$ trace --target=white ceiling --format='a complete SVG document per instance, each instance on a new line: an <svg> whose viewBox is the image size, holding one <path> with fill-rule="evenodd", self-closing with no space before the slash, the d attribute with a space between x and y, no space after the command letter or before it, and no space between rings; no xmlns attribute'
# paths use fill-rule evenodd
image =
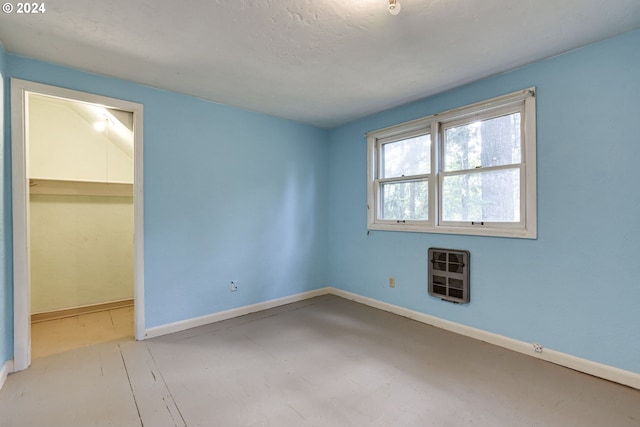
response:
<svg viewBox="0 0 640 427"><path fill-rule="evenodd" d="M0 40L9 52L174 91L251 110L330 128L385 109L427 96L640 27L640 0L399 0L403 10L395 17L387 12L387 0L56 0L45 1L46 13L33 15L0 14Z"/></svg>

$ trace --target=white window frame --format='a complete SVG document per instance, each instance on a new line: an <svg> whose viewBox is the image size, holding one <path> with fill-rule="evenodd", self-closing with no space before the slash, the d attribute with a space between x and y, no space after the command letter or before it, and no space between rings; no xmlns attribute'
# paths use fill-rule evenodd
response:
<svg viewBox="0 0 640 427"><path fill-rule="evenodd" d="M431 148L430 161L433 172L434 154L433 146L435 141L431 133L431 122L419 120L411 123L411 125L403 127L402 132L394 132L386 137L386 133L381 133L376 140L376 151L373 161L376 162L375 167L378 172L382 167L382 158L377 154L385 144L391 143L423 135L429 134L431 139ZM427 180L429 197L428 205L431 206L435 197L432 192L435 187L434 182L434 176L432 172L428 174L413 175L408 177L384 178L376 179L374 183L376 193L379 197L382 184L393 182L408 182L420 180ZM426 220L389 220L378 218L378 224L391 225L402 224L406 226L420 226L433 224L433 217L431 214L431 209L429 209L429 218ZM380 203L378 203L378 209L380 209Z"/></svg>
<svg viewBox="0 0 640 427"><path fill-rule="evenodd" d="M368 157L367 165L368 175L368 230L376 230L440 233L537 239L536 176L536 129L535 88L532 87L492 99L370 132L366 134ZM442 189L443 180L446 176L465 172L445 172L443 165L444 148L443 129L457 123L463 123L471 118L475 120L484 119L506 112L518 110L521 114L521 163L494 167L481 167L478 172L506 169L518 169L520 173L520 222L492 222L474 223L442 220ZM431 134L431 171L428 175L428 219L423 221L411 220L386 220L380 217L381 207L380 184L389 180L380 179L381 157L381 147L385 144L421 134Z"/></svg>

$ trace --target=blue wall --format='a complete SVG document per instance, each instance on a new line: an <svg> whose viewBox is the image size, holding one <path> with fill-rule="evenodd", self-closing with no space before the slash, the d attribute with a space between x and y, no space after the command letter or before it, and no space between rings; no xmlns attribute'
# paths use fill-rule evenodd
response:
<svg viewBox="0 0 640 427"><path fill-rule="evenodd" d="M328 132L296 123L17 56L0 54L0 72L4 75L144 103L145 113L145 269L146 327L152 327L329 285L429 314L624 369L640 372L640 312L637 308L640 292L636 254L640 240L640 186L636 186L640 143L635 123L640 115L637 97L640 92L640 30L351 123ZM374 231L366 235L366 132L532 86L537 86L538 170L538 240ZM471 304L453 305L427 296L426 251L433 246L468 249L472 252ZM0 362L12 356L11 276L9 267L0 278ZM10 224L10 205L4 202L4 224ZM229 293L229 281L238 280L241 291ZM396 289L387 287L388 276L396 277ZM5 158L3 176L9 186L10 176Z"/></svg>
<svg viewBox="0 0 640 427"><path fill-rule="evenodd" d="M527 342L536 342L556 350L631 371L640 372L640 261L640 188L638 184L640 96L640 31L634 31L572 52L351 123L330 132L331 225L331 281L335 287ZM396 232L374 231L366 235L366 132L533 86L537 87L537 126L538 240ZM455 305L427 296L427 248L446 247L471 250L471 304ZM388 288L388 276L396 277L396 289Z"/></svg>
<svg viewBox="0 0 640 427"><path fill-rule="evenodd" d="M328 285L328 184L326 178L328 167L327 131L310 126L229 107L194 98L8 54L8 76L144 103L145 318L147 328L290 295ZM239 292L230 293L231 280L239 282Z"/></svg>
<svg viewBox="0 0 640 427"><path fill-rule="evenodd" d="M11 242L10 237L6 231L9 229L11 220L9 198L10 200L10 187L6 184L10 181L6 178L10 170L8 166L10 157L5 155L6 149L9 144L8 116L9 112L8 80L6 76L6 52L0 43L0 188L1 192L0 203L0 321L0 369L7 360L13 359L13 295L10 264Z"/></svg>

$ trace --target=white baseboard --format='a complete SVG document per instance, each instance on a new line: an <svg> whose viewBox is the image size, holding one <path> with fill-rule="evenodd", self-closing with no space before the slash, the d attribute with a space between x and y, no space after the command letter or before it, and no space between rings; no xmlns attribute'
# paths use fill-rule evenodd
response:
<svg viewBox="0 0 640 427"><path fill-rule="evenodd" d="M152 338L212 323L221 321L272 308L296 302L323 295L330 294L330 288L321 288L281 298L241 307L181 321L146 329L145 334L145 339Z"/></svg>
<svg viewBox="0 0 640 427"><path fill-rule="evenodd" d="M436 327L456 333L537 358L591 375L628 386L640 390L640 373L620 369L546 348L540 354L534 351L533 344L457 323L363 296L334 288L328 288L328 293L347 299L418 321Z"/></svg>
<svg viewBox="0 0 640 427"><path fill-rule="evenodd" d="M123 299L109 302L93 304L70 308L49 311L36 313L32 313L30 317L31 324L35 323L59 319L81 315L129 307L134 307L134 299Z"/></svg>
<svg viewBox="0 0 640 427"><path fill-rule="evenodd" d="M485 342L601 378L628 386L640 390L640 373L628 371L602 364L547 348L540 353L535 352L533 344L443 319L377 300L331 287L326 287L260 303L155 327L146 330L145 338L152 338L260 311L284 305L327 294L334 295L389 312L436 327ZM7 370L6 365L0 373L0 381L3 378L1 374Z"/></svg>
<svg viewBox="0 0 640 427"><path fill-rule="evenodd" d="M4 363L4 364L0 370L0 390L1 390L7 378L8 374L13 372L13 360L9 360Z"/></svg>

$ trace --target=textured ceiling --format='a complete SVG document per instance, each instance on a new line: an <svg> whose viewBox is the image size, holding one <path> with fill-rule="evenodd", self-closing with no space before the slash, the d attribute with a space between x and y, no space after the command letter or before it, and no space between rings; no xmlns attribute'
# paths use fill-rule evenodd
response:
<svg viewBox="0 0 640 427"><path fill-rule="evenodd" d="M640 0L400 0L402 11L397 17L387 12L387 0L108 0L55 0L45 2L46 13L36 15L0 14L0 40L9 52L174 91L243 108L329 128L392 107L640 27Z"/></svg>

